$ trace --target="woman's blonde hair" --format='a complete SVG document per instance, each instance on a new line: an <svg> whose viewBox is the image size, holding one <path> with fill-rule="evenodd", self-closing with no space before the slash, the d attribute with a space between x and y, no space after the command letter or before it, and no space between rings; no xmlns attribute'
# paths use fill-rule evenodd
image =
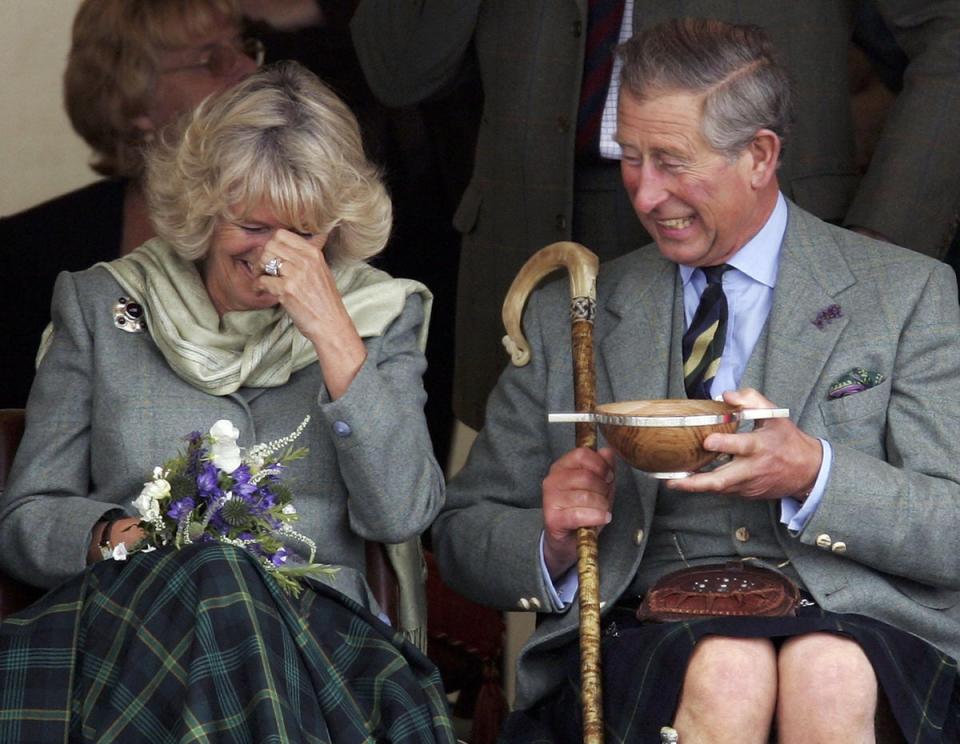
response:
<svg viewBox="0 0 960 744"><path fill-rule="evenodd" d="M295 62L282 62L262 68L235 87L207 100L183 122L180 134L169 133L148 155L146 189L155 230L185 259L196 260L206 256L218 220L238 221L259 207L268 206L283 223L303 232L328 234L325 253L331 263L364 261L382 250L390 233L392 214L390 200L376 167L365 157L357 121L345 104L310 72Z"/></svg>
<svg viewBox="0 0 960 744"><path fill-rule="evenodd" d="M75 130L94 150L93 169L104 175L137 178L143 167L143 133L134 127L133 119L146 113L156 85L158 56L164 48L182 46L226 22L241 26L242 18L238 0L85 0L80 6L73 22L72 43L64 76L64 94L67 113Z"/></svg>

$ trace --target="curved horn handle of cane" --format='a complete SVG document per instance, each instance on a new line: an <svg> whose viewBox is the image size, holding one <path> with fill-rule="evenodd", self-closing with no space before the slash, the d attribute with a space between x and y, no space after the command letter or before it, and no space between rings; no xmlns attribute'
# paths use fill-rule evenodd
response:
<svg viewBox="0 0 960 744"><path fill-rule="evenodd" d="M546 246L533 255L518 272L509 289L503 304L502 317L507 334L502 340L515 366L524 366L530 361L530 348L522 330L522 313L529 295L545 276L559 268L566 267L569 273L571 298L588 298L595 301L596 293L596 278L599 262L597 256L580 244L568 241L561 241Z"/></svg>
<svg viewBox="0 0 960 744"><path fill-rule="evenodd" d="M523 309L529 294L544 277L557 268L566 267L570 278L571 349L573 360L574 405L577 411L593 412L595 405L595 383L592 336L598 266L597 256L580 244L567 241L550 244L534 254L520 270L509 289L503 305L502 317L507 334L503 339L514 365L523 366L530 361L530 349L521 327ZM603 744L602 685L600 665L600 648L599 569L597 557L597 532L595 528L582 527L577 530L581 657L581 697L584 744ZM596 426L592 423L578 423L576 429L576 443L578 447L596 448Z"/></svg>

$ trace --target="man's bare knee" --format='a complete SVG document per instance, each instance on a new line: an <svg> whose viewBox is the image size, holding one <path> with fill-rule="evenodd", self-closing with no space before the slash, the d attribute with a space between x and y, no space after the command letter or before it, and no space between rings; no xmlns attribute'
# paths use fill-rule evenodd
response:
<svg viewBox="0 0 960 744"><path fill-rule="evenodd" d="M688 665L675 722L682 741L740 742L765 741L771 724L776 698L777 682L776 653L769 639L744 639L712 636L703 639L698 643Z"/></svg>
<svg viewBox="0 0 960 744"><path fill-rule="evenodd" d="M831 735L842 735L851 742L873 742L873 727L878 691L876 678L869 660L856 642L846 637L828 633L813 633L792 638L784 643L778 659L779 683L777 716L780 739L784 744L823 741Z"/></svg>

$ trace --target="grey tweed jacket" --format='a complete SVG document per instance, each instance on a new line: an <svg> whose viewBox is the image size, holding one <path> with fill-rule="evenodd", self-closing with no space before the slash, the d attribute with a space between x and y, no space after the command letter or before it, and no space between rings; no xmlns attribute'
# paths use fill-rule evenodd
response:
<svg viewBox="0 0 960 744"><path fill-rule="evenodd" d="M775 539L819 604L831 611L867 614L922 637L956 658L960 656L960 553L955 546L960 527L960 315L953 270L932 259L831 226L790 204L773 305L768 320L761 392L776 404L787 407L802 430L831 442L834 458L823 501L803 531L794 538L779 523L779 502L768 502ZM530 365L506 370L491 397L487 421L462 472L449 484L447 504L433 528L434 546L444 580L472 599L507 609L539 609L544 615L519 659L517 705L527 707L560 681L550 652L576 638L577 610L554 614L540 570L538 541L543 526L540 483L552 462L574 446L573 426L546 423L546 412L573 410L572 375L569 345L568 288L565 280L534 294L525 315L525 328L533 351ZM651 245L602 266L598 284L598 308L594 336L599 402L667 397L670 390L682 390L681 364L673 334L682 332L678 270ZM658 493L656 482L619 464L613 518L600 535L601 598L609 607L627 589L645 554ZM836 400L827 398L828 386L855 366L884 373L886 381L864 392Z"/></svg>
<svg viewBox="0 0 960 744"><path fill-rule="evenodd" d="M95 267L84 272L60 274L52 303L55 340L38 370L27 408L27 427L5 492L0 497L0 564L3 570L28 583L49 588L83 570L93 524L115 507L136 514L130 505L155 467L177 453L190 431L206 431L217 419L228 418L240 429L240 446L273 440L293 432L308 413L312 418L298 443L309 448L309 456L290 465L284 479L292 486L300 519L296 527L317 542L317 561L344 565L330 585L368 605L364 571L364 539L397 544L426 530L443 504L443 475L434 459L422 411L425 395L420 379L426 362L416 343L424 312L418 294L410 297L402 314L382 336L365 340L368 357L346 394L335 401L328 399L317 364L298 371L283 387L243 390L219 397L202 393L174 374L147 333L125 333L113 324L113 306L123 291L104 268Z"/></svg>

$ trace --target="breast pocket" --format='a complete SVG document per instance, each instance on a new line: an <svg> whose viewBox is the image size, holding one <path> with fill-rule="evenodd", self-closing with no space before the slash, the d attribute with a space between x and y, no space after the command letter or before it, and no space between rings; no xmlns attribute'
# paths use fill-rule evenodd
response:
<svg viewBox="0 0 960 744"><path fill-rule="evenodd" d="M840 398L821 401L820 406L821 415L830 440L839 442L878 457L883 457L887 412L891 389L891 380L885 381L864 391Z"/></svg>

